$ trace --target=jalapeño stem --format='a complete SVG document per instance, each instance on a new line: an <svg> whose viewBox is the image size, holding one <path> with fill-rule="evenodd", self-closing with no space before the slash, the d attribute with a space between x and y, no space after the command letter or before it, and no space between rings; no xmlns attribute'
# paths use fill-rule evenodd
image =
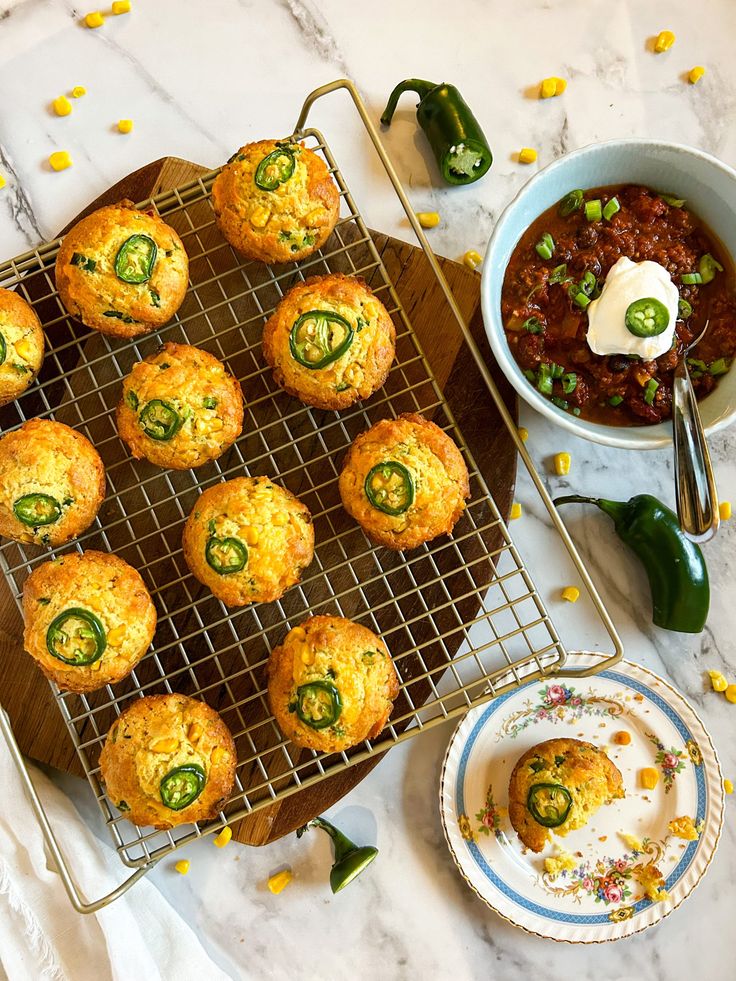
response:
<svg viewBox="0 0 736 981"><path fill-rule="evenodd" d="M101 657L107 645L106 633L100 620L91 612L81 608L70 608L57 615L48 627L46 638L46 646L52 656L66 664L77 666L85 666L93 663Z"/></svg>
<svg viewBox="0 0 736 981"><path fill-rule="evenodd" d="M332 840L335 854L334 861L330 875L330 884L333 894L337 893L357 877L378 855L378 849L373 846L357 846L343 833L327 820L321 817L316 817L306 825L297 830L297 836L301 837L309 827L315 827L324 830Z"/></svg>

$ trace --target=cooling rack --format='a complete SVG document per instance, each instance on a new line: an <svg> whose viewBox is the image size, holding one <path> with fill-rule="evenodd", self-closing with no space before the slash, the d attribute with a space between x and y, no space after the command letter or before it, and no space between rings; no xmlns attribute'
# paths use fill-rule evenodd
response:
<svg viewBox="0 0 736 981"><path fill-rule="evenodd" d="M154 597L160 618L152 649L126 681L83 696L51 688L123 864L137 870L109 895L87 902L55 837L2 711L0 721L73 904L81 912L91 912L114 900L167 853L421 732L524 680L561 671L567 658L565 650L427 362L373 240L322 134L305 123L314 101L340 88L348 91L508 429L613 643L613 651L595 666L601 671L622 657L621 644L601 600L548 497L420 227L353 83L341 79L314 91L305 102L293 135L323 157L340 190L342 216L326 248L304 262L274 268L240 259L217 231L209 197L217 170L147 201L179 232L190 258L191 287L177 317L154 335L123 343L86 330L66 314L54 286L53 269L59 241L48 243L0 266L0 286L17 289L37 309L50 346L38 382L16 402L0 411L3 432L33 417L53 417L87 434L107 466L108 496L94 525L69 548L111 550L139 569ZM132 699L168 690L201 697L219 711L235 736L239 760L234 790L217 821L165 831L134 827L110 803L99 780L99 753L110 725ZM265 666L270 652L293 626L312 613L333 613L356 619L383 635L402 681L393 714L382 735L347 752L326 755L299 749L283 738L269 711L265 694ZM289 288L311 275L338 272L362 276L387 307L397 327L397 357L384 388L370 400L338 414L302 407L274 385L259 350L263 323ZM380 419L409 411L423 413L447 432L461 448L469 469L471 498L452 535L403 555L374 547L342 509L336 484L341 460L354 437ZM190 575L181 551L181 526L202 490L216 482L242 474L274 476L304 501L315 519L316 554L301 583L277 602L232 611L219 602ZM169 472L130 458L117 436L113 417L122 379L135 363L167 340L195 344L222 358L244 387L246 411L244 433L223 458L196 471ZM0 564L19 605L25 578L53 551L5 541L0 546Z"/></svg>

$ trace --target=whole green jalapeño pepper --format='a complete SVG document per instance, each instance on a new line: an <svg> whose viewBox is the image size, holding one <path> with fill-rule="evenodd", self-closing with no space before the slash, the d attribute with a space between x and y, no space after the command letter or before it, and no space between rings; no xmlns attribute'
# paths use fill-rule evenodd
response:
<svg viewBox="0 0 736 981"><path fill-rule="evenodd" d="M298 687L296 694L296 714L303 723L316 730L324 729L334 724L340 716L342 709L342 700L339 690L335 685L327 681L317 680Z"/></svg>
<svg viewBox="0 0 736 981"><path fill-rule="evenodd" d="M544 827L555 828L563 824L567 817L572 805L572 797L565 785L550 783L539 783L532 785L529 789L527 800L527 808L536 822Z"/></svg>
<svg viewBox="0 0 736 981"><path fill-rule="evenodd" d="M132 284L141 284L150 279L157 257L157 245L151 237L143 234L135 234L127 239L120 248L115 259L115 271L117 278L124 282Z"/></svg>
<svg viewBox="0 0 736 981"><path fill-rule="evenodd" d="M297 830L296 834L299 839L311 827L319 828L325 831L332 840L334 847L334 861L330 875L330 883L331 889L334 895L344 888L358 876L378 855L378 849L373 846L357 846L343 833L330 822L319 816Z"/></svg>
<svg viewBox="0 0 736 981"><path fill-rule="evenodd" d="M572 495L555 499L554 504L577 503L594 504L613 519L618 537L633 550L643 564L649 580L652 599L654 624L664 629L697 634L703 630L709 610L710 593L707 567L701 549L687 538L682 531L676 514L653 496L642 494L623 502Z"/></svg>
<svg viewBox="0 0 736 981"><path fill-rule="evenodd" d="M107 645L106 633L100 620L91 612L81 608L70 608L57 615L48 627L46 638L46 646L52 656L66 664L76 666L84 666L92 664L101 658Z"/></svg>
<svg viewBox="0 0 736 981"><path fill-rule="evenodd" d="M381 124L390 125L399 97L406 91L416 92L420 99L417 108L417 119L428 139L443 178L448 184L459 185L470 184L480 179L491 167L493 156L487 140L479 124L456 87L445 83L438 84L415 78L400 82L392 92L381 118Z"/></svg>
<svg viewBox="0 0 736 981"><path fill-rule="evenodd" d="M176 811L182 810L194 802L201 795L206 783L206 775L204 769L198 764L187 764L173 768L163 777L160 783L160 794L162 802L167 808Z"/></svg>

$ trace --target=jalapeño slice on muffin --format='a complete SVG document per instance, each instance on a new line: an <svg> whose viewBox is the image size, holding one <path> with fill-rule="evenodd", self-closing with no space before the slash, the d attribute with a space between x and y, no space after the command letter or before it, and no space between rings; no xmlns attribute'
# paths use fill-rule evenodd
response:
<svg viewBox="0 0 736 981"><path fill-rule="evenodd" d="M527 801L527 807L534 819L543 826L549 828L556 828L563 824L569 813L572 803L572 796L564 785L552 783L538 783L530 786Z"/></svg>
<svg viewBox="0 0 736 981"><path fill-rule="evenodd" d="M176 767L164 776L160 783L160 792L162 803L171 810L178 811L183 809L193 803L200 795L204 789L206 782L206 773L200 764L188 764Z"/></svg>
<svg viewBox="0 0 736 981"><path fill-rule="evenodd" d="M78 607L73 607L59 614L50 624L46 636L46 645L51 656L69 665L90 665L101 658L107 646L107 640L105 630L99 618L91 611Z"/></svg>
<svg viewBox="0 0 736 981"><path fill-rule="evenodd" d="M330 310L312 310L303 314L295 321L290 333L290 345L292 356L300 365L313 370L325 367L342 356L352 344L355 333L350 323L340 315Z"/></svg>
<svg viewBox="0 0 736 981"><path fill-rule="evenodd" d="M25 525L33 528L55 523L62 515L62 506L56 498L48 494L40 493L33 493L21 496L13 504L13 511L16 517Z"/></svg>
<svg viewBox="0 0 736 981"><path fill-rule="evenodd" d="M365 492L372 506L388 515L396 516L404 513L412 506L415 494L413 477L407 467L396 461L386 461L375 465L369 472L365 481Z"/></svg>
<svg viewBox="0 0 736 981"><path fill-rule="evenodd" d="M294 709L300 721L314 729L319 730L335 724L339 718L342 710L342 698L339 690L333 682L324 680L315 680L297 688Z"/></svg>
<svg viewBox="0 0 736 981"><path fill-rule="evenodd" d="M266 191L273 191L292 177L294 173L296 164L294 148L288 144L278 143L276 149L266 155L259 163L255 172L254 181L257 187Z"/></svg>
<svg viewBox="0 0 736 981"><path fill-rule="evenodd" d="M157 257L158 249L156 243L148 234L134 234L125 240L118 251L115 261L115 272L118 278L126 283L139 284L146 282L151 278Z"/></svg>
<svg viewBox="0 0 736 981"><path fill-rule="evenodd" d="M238 539L233 537L219 538L213 534L208 538L205 548L205 558L211 569L219 575L228 575L239 572L244 568L248 560L248 551L246 545ZM211 524L214 529L214 520Z"/></svg>
<svg viewBox="0 0 736 981"><path fill-rule="evenodd" d="M172 439L182 425L183 418L170 402L160 399L152 399L140 410L138 418L143 432L152 439L159 441L167 441Z"/></svg>

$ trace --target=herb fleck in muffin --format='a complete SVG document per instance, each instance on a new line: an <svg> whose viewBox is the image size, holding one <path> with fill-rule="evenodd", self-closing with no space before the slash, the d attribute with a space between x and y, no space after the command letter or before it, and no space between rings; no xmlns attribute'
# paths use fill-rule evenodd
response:
<svg viewBox="0 0 736 981"><path fill-rule="evenodd" d="M625 796L621 773L602 750L592 744L570 738L549 739L532 747L517 762L511 776L509 788L509 818L522 843L535 852L540 852L549 840L551 831L560 836L585 825L601 805Z"/></svg>
<svg viewBox="0 0 736 981"><path fill-rule="evenodd" d="M188 257L177 232L163 221L154 210L140 211L128 200L104 207L80 220L64 237L56 259L56 284L66 309L86 325L105 334L126 338L143 334L163 326L174 316L184 299L188 284Z"/></svg>
<svg viewBox="0 0 736 981"><path fill-rule="evenodd" d="M302 571L313 561L314 531L310 512L295 496L266 477L242 477L218 484L203 492L185 523L182 542L185 560L194 576L211 590L218 599L230 606L241 606L257 602L271 602L282 596L285 591L299 581Z"/></svg>
<svg viewBox="0 0 736 981"><path fill-rule="evenodd" d="M190 822L205 821L215 818L232 791L237 760L235 746L231 733L219 714L205 703L180 694L145 696L131 703L110 728L100 758L101 774L108 796L130 821L138 825L166 829Z"/></svg>
<svg viewBox="0 0 736 981"><path fill-rule="evenodd" d="M42 365L44 354L44 334L38 317L32 307L17 293L0 287L0 405L4 405L21 395L35 379Z"/></svg>
<svg viewBox="0 0 736 981"><path fill-rule="evenodd" d="M17 541L58 546L76 537L88 528L96 516L105 495L105 477L102 459L87 438L64 424L48 420L31 420L0 438L0 534Z"/></svg>
<svg viewBox="0 0 736 981"><path fill-rule="evenodd" d="M385 381L395 354L395 331L393 323L384 306L360 278L338 274L311 278L290 289L264 327L263 348L266 361L274 370L274 380L290 394L307 404L321 409L342 409L371 396Z"/></svg>
<svg viewBox="0 0 736 981"><path fill-rule="evenodd" d="M463 458L455 443L435 424L414 413L406 413L395 419L382 420L355 439L348 452L339 480L339 487L343 505L373 541L395 550L412 549L443 534L449 534L465 508L465 501L469 495L469 478Z"/></svg>
<svg viewBox="0 0 736 981"><path fill-rule="evenodd" d="M92 691L125 678L146 653L155 632L157 616L150 595L139 573L118 556L90 550L83 554L73 553L38 566L26 581L23 589L24 639L25 650L34 658L45 675L63 689L78 692Z"/></svg>
<svg viewBox="0 0 736 981"><path fill-rule="evenodd" d="M212 186L212 203L220 230L229 243L245 257L269 263L282 263L304 259L322 246L330 235L339 217L339 192L323 160L310 150L296 143L265 140L243 146L222 169Z"/></svg>
<svg viewBox="0 0 736 981"><path fill-rule="evenodd" d="M136 459L144 458L159 466L174 469L185 469L197 467L220 456L238 438L243 426L243 400L240 385L217 358L195 347L168 342L154 355L135 365L123 383L123 394L116 413L118 432Z"/></svg>
<svg viewBox="0 0 736 981"><path fill-rule="evenodd" d="M399 688L397 673L384 641L369 629L344 618L333 616L313 616L289 632L282 645L272 651L268 664L268 692L271 709L283 733L297 745L325 752L337 752L379 735L390 716Z"/></svg>

